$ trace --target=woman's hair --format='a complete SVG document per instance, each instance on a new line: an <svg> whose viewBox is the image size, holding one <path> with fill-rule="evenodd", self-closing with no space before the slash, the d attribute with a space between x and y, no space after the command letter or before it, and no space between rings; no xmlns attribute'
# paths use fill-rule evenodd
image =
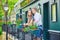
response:
<svg viewBox="0 0 60 40"><path fill-rule="evenodd" d="M28 10L28 15L30 11L31 15L32 15L32 11L30 10Z"/></svg>
<svg viewBox="0 0 60 40"><path fill-rule="evenodd" d="M27 13L27 19L30 15L31 18L33 16L32 13L31 9L30 11L29 9Z"/></svg>
<svg viewBox="0 0 60 40"><path fill-rule="evenodd" d="M30 10L28 10L28 14L30 11L32 15L32 11Z"/></svg>

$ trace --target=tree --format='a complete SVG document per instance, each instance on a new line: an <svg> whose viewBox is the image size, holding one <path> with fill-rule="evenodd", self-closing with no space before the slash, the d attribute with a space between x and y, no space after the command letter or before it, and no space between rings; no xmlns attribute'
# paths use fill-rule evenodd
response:
<svg viewBox="0 0 60 40"><path fill-rule="evenodd" d="M19 0L8 0L8 8L9 6L8 14L10 17L11 12L14 8L15 3ZM2 20L2 16L4 16L5 12L3 8L4 3L5 5L6 0L0 0L0 20ZM1 25L2 23L2 21L0 21Z"/></svg>

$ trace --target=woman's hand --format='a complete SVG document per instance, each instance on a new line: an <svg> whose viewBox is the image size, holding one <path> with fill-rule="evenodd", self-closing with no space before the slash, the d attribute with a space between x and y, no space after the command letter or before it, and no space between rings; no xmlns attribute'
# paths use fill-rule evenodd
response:
<svg viewBox="0 0 60 40"><path fill-rule="evenodd" d="M28 23L22 25L25 27L28 26Z"/></svg>

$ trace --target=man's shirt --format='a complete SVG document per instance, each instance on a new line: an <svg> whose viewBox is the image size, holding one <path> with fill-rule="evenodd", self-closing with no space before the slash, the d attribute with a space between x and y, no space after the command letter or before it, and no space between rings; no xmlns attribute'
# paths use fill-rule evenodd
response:
<svg viewBox="0 0 60 40"><path fill-rule="evenodd" d="M42 18L41 14L36 12L34 15L34 22L37 26L42 25Z"/></svg>

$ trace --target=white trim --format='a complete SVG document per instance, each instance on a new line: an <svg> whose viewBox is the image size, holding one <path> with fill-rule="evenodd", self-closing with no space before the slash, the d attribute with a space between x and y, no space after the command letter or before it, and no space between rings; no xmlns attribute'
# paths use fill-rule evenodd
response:
<svg viewBox="0 0 60 40"><path fill-rule="evenodd" d="M60 31L54 30L48 30L49 32L53 32L60 33Z"/></svg>
<svg viewBox="0 0 60 40"><path fill-rule="evenodd" d="M20 1L19 1L13 6L15 7L20 4Z"/></svg>

